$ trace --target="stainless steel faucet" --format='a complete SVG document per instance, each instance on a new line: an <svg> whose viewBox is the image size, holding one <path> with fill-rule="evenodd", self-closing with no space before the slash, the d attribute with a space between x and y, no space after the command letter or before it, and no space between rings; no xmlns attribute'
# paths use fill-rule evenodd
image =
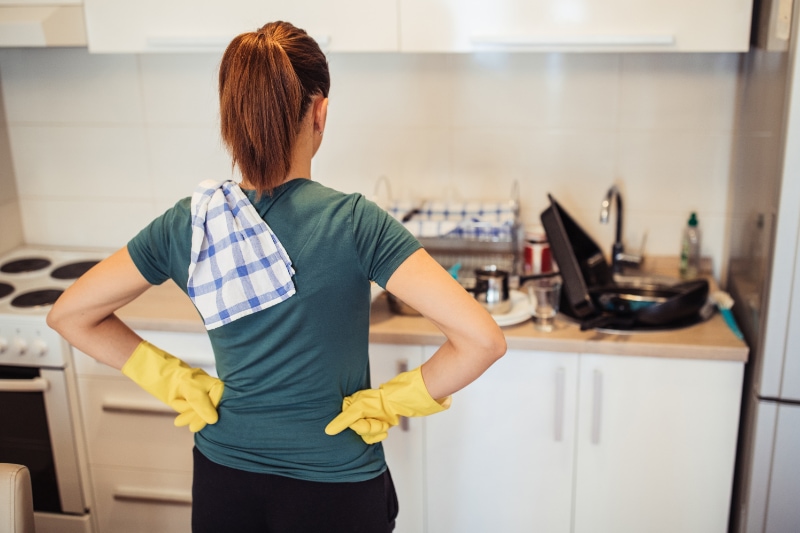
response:
<svg viewBox="0 0 800 533"><path fill-rule="evenodd" d="M616 198L616 224L615 241L612 246L612 270L615 272L620 272L624 266L633 266L638 267L642 261L642 257L625 253L622 238L623 212L623 204L621 194L616 185L612 185L608 190L601 204L600 221L603 224L607 224L609 220L610 210L612 201Z"/></svg>

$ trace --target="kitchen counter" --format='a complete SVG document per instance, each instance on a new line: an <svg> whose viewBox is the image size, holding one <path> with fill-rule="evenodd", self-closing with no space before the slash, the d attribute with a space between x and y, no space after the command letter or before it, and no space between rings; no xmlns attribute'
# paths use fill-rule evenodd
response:
<svg viewBox="0 0 800 533"><path fill-rule="evenodd" d="M579 326L561 317L557 319L555 332L545 333L536 331L531 320L503 328L509 349L539 351L564 352L738 361L747 362L748 346L731 332L718 312L712 318L702 323L678 330L629 334L619 334L594 331L580 331ZM139 298L118 311L118 316L136 330L161 330L185 332L205 332L202 321L188 297L172 281L152 288ZM432 323L421 317L395 315L389 309L385 293L374 300L371 318L370 341L375 343L396 344L434 345L442 343L445 338ZM673 270L674 261L661 261L653 273L669 273Z"/></svg>
<svg viewBox="0 0 800 533"><path fill-rule="evenodd" d="M536 330L531 320L503 328L509 349L540 351L590 353L616 355L632 355L658 357L722 360L746 362L749 351L747 345L732 333L718 312L708 321L679 330L628 334L618 334L593 331L581 331L578 325L560 316L556 320L556 330L545 334ZM385 296L380 296L373 304L370 334L370 342L396 344L439 344L445 339L435 326L424 318L394 315L389 309Z"/></svg>

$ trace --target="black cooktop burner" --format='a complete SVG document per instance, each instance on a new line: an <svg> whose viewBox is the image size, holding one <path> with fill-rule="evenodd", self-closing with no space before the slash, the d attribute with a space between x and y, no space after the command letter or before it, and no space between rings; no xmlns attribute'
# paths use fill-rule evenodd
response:
<svg viewBox="0 0 800 533"><path fill-rule="evenodd" d="M48 267L51 263L51 261L47 259L38 257L30 257L17 259L4 263L0 268L0 272L17 274L37 271Z"/></svg>
<svg viewBox="0 0 800 533"><path fill-rule="evenodd" d="M36 290L24 293L16 297L11 302L12 307L24 308L32 308L52 305L63 292L63 290L57 289L45 289L43 290Z"/></svg>
<svg viewBox="0 0 800 533"><path fill-rule="evenodd" d="M82 275L99 262L100 261L83 261L66 264L57 268L51 273L51 277L62 280L76 279Z"/></svg>
<svg viewBox="0 0 800 533"><path fill-rule="evenodd" d="M4 283L0 282L0 298L7 296L12 293L14 289L13 285L6 283Z"/></svg>

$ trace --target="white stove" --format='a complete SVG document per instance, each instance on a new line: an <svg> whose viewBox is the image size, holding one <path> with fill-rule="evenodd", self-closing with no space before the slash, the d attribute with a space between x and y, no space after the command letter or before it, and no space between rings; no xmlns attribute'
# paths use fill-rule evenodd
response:
<svg viewBox="0 0 800 533"><path fill-rule="evenodd" d="M96 251L60 249L52 249L44 247L22 247L0 256L0 316L9 315L46 315L55 299L82 274L95 264L110 254L106 251Z"/></svg>
<svg viewBox="0 0 800 533"><path fill-rule="evenodd" d="M42 247L22 247L0 256L0 427L5 428L0 437L0 461L28 465L34 479L34 506L37 531L44 533L69 532L92 533L93 529L90 493L77 396L75 371L69 345L54 331L46 325L46 316L58 296L82 274L110 253L106 251L57 249Z"/></svg>
<svg viewBox="0 0 800 533"><path fill-rule="evenodd" d="M46 326L45 318L57 297L82 274L110 253L103 251L71 250L40 247L22 247L0 256L0 364L20 366L63 367L66 362L60 346L61 338Z"/></svg>

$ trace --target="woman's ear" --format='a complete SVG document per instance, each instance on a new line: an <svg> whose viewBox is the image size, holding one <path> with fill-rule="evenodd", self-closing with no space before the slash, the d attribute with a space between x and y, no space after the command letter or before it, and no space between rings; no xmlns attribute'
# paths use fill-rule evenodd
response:
<svg viewBox="0 0 800 533"><path fill-rule="evenodd" d="M327 117L328 101L328 97L319 97L314 104L314 132L321 136L324 132Z"/></svg>

